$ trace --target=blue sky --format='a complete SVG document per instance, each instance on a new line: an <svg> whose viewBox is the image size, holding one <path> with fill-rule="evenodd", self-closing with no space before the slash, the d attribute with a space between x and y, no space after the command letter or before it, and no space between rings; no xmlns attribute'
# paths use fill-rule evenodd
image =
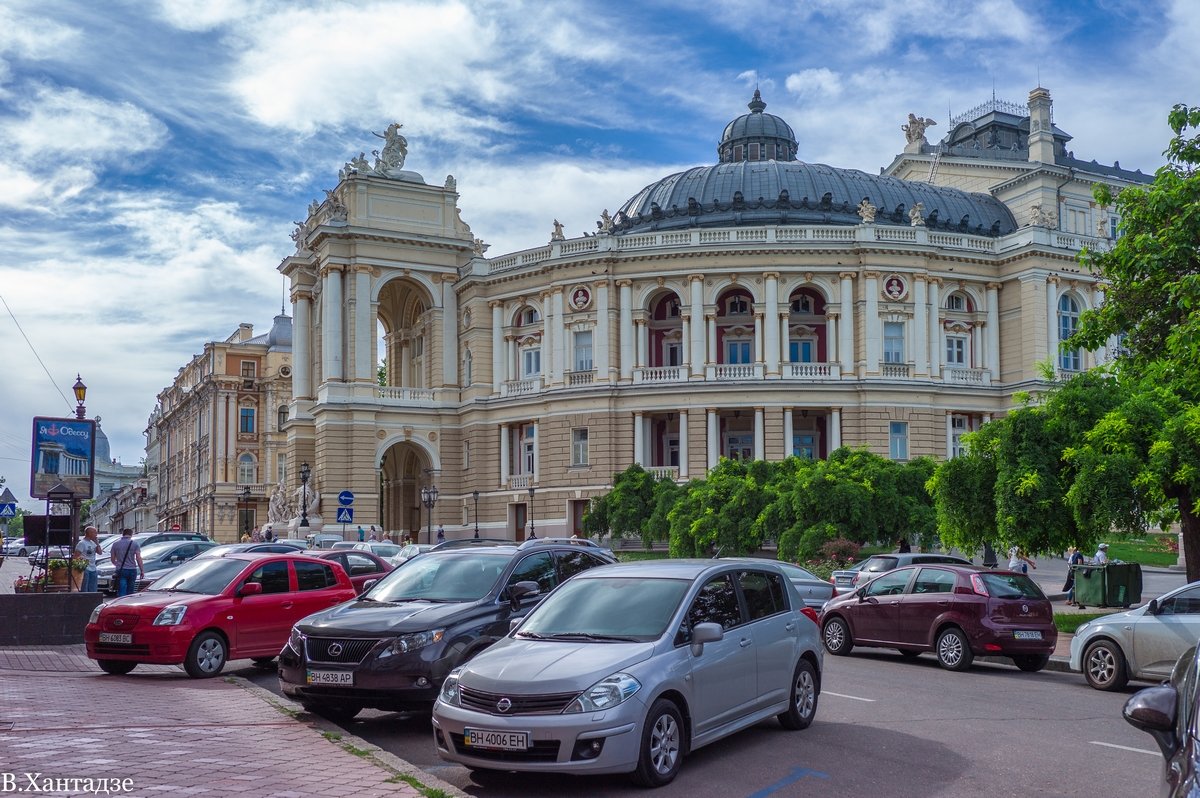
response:
<svg viewBox="0 0 1200 798"><path fill-rule="evenodd" d="M669 0L640 4L569 2L288 2L220 0L156 2L8 0L0 8L0 475L27 508L30 418L70 413L70 388L78 371L89 386L88 415L100 415L115 458L135 465L144 454L143 431L157 394L207 341L226 338L244 321L264 333L281 306L282 280L275 268L294 249L288 234L311 200L334 186L341 164L380 143L370 133L402 121L410 150L406 165L439 186L447 173L457 176L463 217L496 255L545 243L557 217L569 236L592 230L602 209L614 210L644 185L683 167L714 162L716 142L726 121L743 112L757 82L769 107L795 128L801 159L878 173L905 145L900 126L910 112L939 120L929 139L945 135L947 108L958 113L995 95L1021 103L1039 80L1053 93L1056 124L1072 135L1075 156L1153 172L1167 140L1165 113L1175 102L1198 103L1200 2L1056 2L903 0L782 2L778 0Z"/></svg>

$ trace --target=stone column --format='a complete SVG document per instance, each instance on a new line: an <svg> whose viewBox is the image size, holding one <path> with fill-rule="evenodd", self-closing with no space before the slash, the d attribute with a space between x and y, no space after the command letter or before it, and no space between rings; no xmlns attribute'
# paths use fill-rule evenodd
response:
<svg viewBox="0 0 1200 798"><path fill-rule="evenodd" d="M565 289L557 286L551 294L551 304L554 310L553 333L553 358L554 366L553 379L563 381L565 373L568 369L566 361L567 344L565 322Z"/></svg>
<svg viewBox="0 0 1200 798"><path fill-rule="evenodd" d="M441 353L442 367L442 384L446 386L456 386L459 382L458 360L459 356L458 331L459 317L457 295L454 286L456 278L450 275L442 275L442 349Z"/></svg>
<svg viewBox="0 0 1200 798"><path fill-rule="evenodd" d="M864 272L865 309L864 314L865 372L869 374L880 372L881 348L881 326L878 307L879 290L878 285L879 272Z"/></svg>
<svg viewBox="0 0 1200 798"><path fill-rule="evenodd" d="M913 280L913 355L915 363L915 373L919 375L925 375L929 373L929 366L927 304L926 278L922 275L916 275Z"/></svg>
<svg viewBox="0 0 1200 798"><path fill-rule="evenodd" d="M521 378L519 358L519 353L515 336L506 336L508 367L508 371L511 380L516 380Z"/></svg>
<svg viewBox="0 0 1200 798"><path fill-rule="evenodd" d="M490 301L489 306L492 312L492 370L493 392L499 394L506 379L506 344L503 334L502 303L498 301Z"/></svg>
<svg viewBox="0 0 1200 798"><path fill-rule="evenodd" d="M765 300L764 317L769 322L766 326L764 346L765 352L765 366L768 377L778 375L780 368L780 350L779 325L773 322L779 318L778 285L779 272L768 272L764 275L765 281Z"/></svg>
<svg viewBox="0 0 1200 798"><path fill-rule="evenodd" d="M1059 369L1059 345L1057 317L1058 291L1059 277L1051 275L1047 279L1047 306L1048 354L1055 370Z"/></svg>
<svg viewBox="0 0 1200 798"><path fill-rule="evenodd" d="M322 269L323 290L322 299L322 342L323 360L322 377L324 382L339 381L343 380L343 340L342 319L343 307L342 284L342 265L330 264Z"/></svg>
<svg viewBox="0 0 1200 798"><path fill-rule="evenodd" d="M620 380L624 382L631 381L632 377L634 354L634 327L632 319L632 281L625 279L616 281L619 288L619 325L620 353Z"/></svg>
<svg viewBox="0 0 1200 798"><path fill-rule="evenodd" d="M690 355L691 355L690 372L691 377L700 377L704 375L704 367L709 358L706 352L705 339L703 292L703 275L693 274L688 277L690 285L690 308L691 330Z"/></svg>
<svg viewBox="0 0 1200 798"><path fill-rule="evenodd" d="M779 311L778 317L779 338L780 346L779 357L781 365L790 362L790 337L789 333L790 311Z"/></svg>
<svg viewBox="0 0 1200 798"><path fill-rule="evenodd" d="M835 407L830 409L829 440L828 451L832 451L842 446L841 412L840 409Z"/></svg>
<svg viewBox="0 0 1200 798"><path fill-rule="evenodd" d="M983 332L984 322L974 322L971 327L971 350L967 365L970 368L983 367Z"/></svg>
<svg viewBox="0 0 1200 798"><path fill-rule="evenodd" d="M854 331L855 323L853 311L853 280L856 275L852 272L840 272L839 276L840 280L840 314L841 318L840 337L838 347L843 377L850 376L855 376L855 364Z"/></svg>
<svg viewBox="0 0 1200 798"><path fill-rule="evenodd" d="M757 312L754 314L755 336L755 363L760 364L764 362L764 321L762 312Z"/></svg>
<svg viewBox="0 0 1200 798"><path fill-rule="evenodd" d="M689 469L688 464L688 412L686 408L681 408L679 415L679 425L678 429L679 441L679 476L684 479L688 478Z"/></svg>
<svg viewBox="0 0 1200 798"><path fill-rule="evenodd" d="M714 364L719 362L719 358L716 325L716 317L715 313L710 313L706 315L707 341L707 364Z"/></svg>
<svg viewBox="0 0 1200 798"><path fill-rule="evenodd" d="M793 447L794 425L794 420L793 409L790 407L785 407L783 413L783 422L784 456L785 458L794 454Z"/></svg>
<svg viewBox="0 0 1200 798"><path fill-rule="evenodd" d="M508 425L502 424L499 429L500 431L500 486L502 489L507 488L510 479L511 469L510 437Z"/></svg>
<svg viewBox="0 0 1200 798"><path fill-rule="evenodd" d="M764 407L754 407L754 447L755 459L761 460L765 459L764 420Z"/></svg>
<svg viewBox="0 0 1200 798"><path fill-rule="evenodd" d="M292 301L294 306L293 345L293 372L292 393L295 398L311 398L312 390L311 336L312 332L311 309L312 293L307 289L297 289L292 292Z"/></svg>
<svg viewBox="0 0 1200 798"><path fill-rule="evenodd" d="M838 324L839 314L837 310L832 310L827 308L826 313L826 353L825 362L831 363L837 362L839 358L838 349Z"/></svg>
<svg viewBox="0 0 1200 798"><path fill-rule="evenodd" d="M540 292L538 296L543 308L543 329L540 343L542 354L541 384L546 387L556 380L555 346L556 342L554 334L553 307L551 291Z"/></svg>
<svg viewBox="0 0 1200 798"><path fill-rule="evenodd" d="M395 384L399 387L413 387L415 382L412 378L411 352L412 348L410 339L406 337L399 342L400 350L400 374L398 379Z"/></svg>
<svg viewBox="0 0 1200 798"><path fill-rule="evenodd" d="M644 437L644 415L642 411L637 411L633 413L634 441L634 463L640 466L645 466L644 448L645 444Z"/></svg>
<svg viewBox="0 0 1200 798"><path fill-rule="evenodd" d="M1000 342L998 293L1001 288L1001 283L991 282L986 285L986 300L987 304L986 319L986 367L989 371L991 380L1000 381Z"/></svg>
<svg viewBox="0 0 1200 798"><path fill-rule="evenodd" d="M710 469L716 467L719 459L719 417L715 408L706 408L707 420L706 440L707 444L707 467Z"/></svg>
<svg viewBox="0 0 1200 798"><path fill-rule="evenodd" d="M953 438L953 412L947 411L945 415L946 450L946 458L949 459L953 456L953 448L952 444Z"/></svg>
<svg viewBox="0 0 1200 798"><path fill-rule="evenodd" d="M689 375L691 370L692 356L690 334L691 334L690 315L686 313L681 313L681 361L686 370Z"/></svg>
<svg viewBox="0 0 1200 798"><path fill-rule="evenodd" d="M353 325L354 333L354 380L375 383L372 365L371 351L372 347L371 324L373 320L372 303L370 295L371 275L371 267L363 265L353 266L354 282Z"/></svg>
<svg viewBox="0 0 1200 798"><path fill-rule="evenodd" d="M636 331L637 351L635 363L635 367L639 369L645 368L648 362L648 332L646 320L643 317L635 320Z"/></svg>
<svg viewBox="0 0 1200 798"><path fill-rule="evenodd" d="M533 451L533 474L530 476L535 484L539 481L540 467L540 423L535 421L533 424L534 433L533 438L534 442Z"/></svg>
<svg viewBox="0 0 1200 798"><path fill-rule="evenodd" d="M929 326L928 330L929 346L929 373L931 378L938 378L940 374L940 368L943 351L941 344L940 301L939 295L941 282L940 278L928 278L928 286Z"/></svg>
<svg viewBox="0 0 1200 798"><path fill-rule="evenodd" d="M603 280L594 282L596 301L596 331L594 343L594 353L597 372L597 379L606 382L611 380L611 374L609 300L608 282Z"/></svg>

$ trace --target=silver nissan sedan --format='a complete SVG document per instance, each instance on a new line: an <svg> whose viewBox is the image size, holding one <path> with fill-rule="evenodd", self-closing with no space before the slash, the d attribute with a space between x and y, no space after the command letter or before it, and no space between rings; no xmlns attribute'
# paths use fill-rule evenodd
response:
<svg viewBox="0 0 1200 798"><path fill-rule="evenodd" d="M800 612L805 606L778 565L768 561L670 560L611 565L579 574L553 592L506 637L449 674L433 710L434 739L440 757L473 769L584 773L629 773L639 785L657 787L671 782L687 753L773 716L787 729L805 729L814 720L820 690L823 652L816 623Z"/></svg>

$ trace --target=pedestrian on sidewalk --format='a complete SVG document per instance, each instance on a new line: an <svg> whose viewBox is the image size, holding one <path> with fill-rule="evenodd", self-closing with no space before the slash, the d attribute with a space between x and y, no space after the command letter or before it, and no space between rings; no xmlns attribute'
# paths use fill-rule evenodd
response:
<svg viewBox="0 0 1200 798"><path fill-rule="evenodd" d="M436 539L438 544L445 543L446 540L443 526L440 523L437 530Z"/></svg>
<svg viewBox="0 0 1200 798"><path fill-rule="evenodd" d="M1012 546L1009 551L1009 557L1008 570L1015 571L1023 574L1027 574L1030 567L1036 569L1036 565L1033 560L1024 554L1018 546Z"/></svg>
<svg viewBox="0 0 1200 798"><path fill-rule="evenodd" d="M112 545L110 560L116 568L114 575L117 587L117 592L119 597L137 592L137 579L144 574L144 567L139 545L133 538L133 530L125 527L122 531L122 538Z"/></svg>
<svg viewBox="0 0 1200 798"><path fill-rule="evenodd" d="M898 553L910 553L911 549L910 544L907 537L900 537L898 541Z"/></svg>
<svg viewBox="0 0 1200 798"><path fill-rule="evenodd" d="M1084 560L1084 555L1074 546L1070 546L1067 552L1067 558L1068 570L1066 579L1063 589L1067 594L1067 606L1077 606L1075 599L1075 573L1074 566L1083 564Z"/></svg>
<svg viewBox="0 0 1200 798"><path fill-rule="evenodd" d="M98 575L97 570L97 554L100 548L97 541L98 533L97 527L90 525L84 528L84 538L78 541L75 551L76 556L85 560L87 564L83 573L81 592L97 592Z"/></svg>
<svg viewBox="0 0 1200 798"><path fill-rule="evenodd" d="M998 558L994 550L989 542L985 541L983 545L982 563L985 568L996 568L998 564Z"/></svg>

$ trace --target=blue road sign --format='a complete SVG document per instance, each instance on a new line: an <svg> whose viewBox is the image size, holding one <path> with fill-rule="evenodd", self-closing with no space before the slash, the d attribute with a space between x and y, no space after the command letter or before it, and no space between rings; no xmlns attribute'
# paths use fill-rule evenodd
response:
<svg viewBox="0 0 1200 798"><path fill-rule="evenodd" d="M338 501L341 506L348 507L354 503L354 494L348 490L344 490L338 494Z"/></svg>
<svg viewBox="0 0 1200 798"><path fill-rule="evenodd" d="M344 524L353 522L353 516L354 512L352 508L348 507L339 507L337 510L336 523L340 523Z"/></svg>
<svg viewBox="0 0 1200 798"><path fill-rule="evenodd" d="M13 518L16 514L16 503L5 503L0 505L0 518Z"/></svg>

